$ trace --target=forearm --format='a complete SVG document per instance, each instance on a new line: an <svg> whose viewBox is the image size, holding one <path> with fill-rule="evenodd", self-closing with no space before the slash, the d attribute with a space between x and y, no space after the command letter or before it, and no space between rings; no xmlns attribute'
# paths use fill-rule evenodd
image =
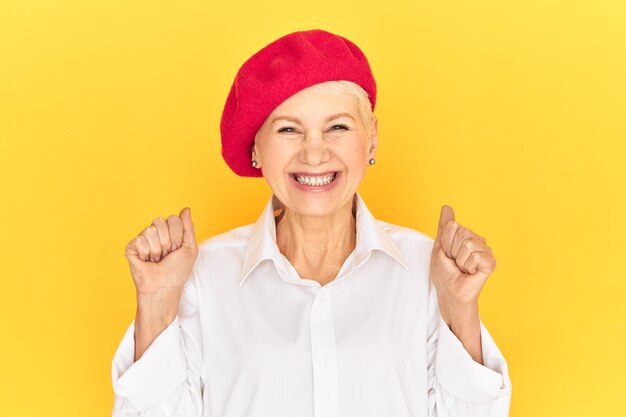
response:
<svg viewBox="0 0 626 417"><path fill-rule="evenodd" d="M134 360L137 361L157 337L160 334L172 323L177 314L181 295L180 290L176 290L148 296L137 296L137 307L135 319L135 349Z"/></svg>
<svg viewBox="0 0 626 417"><path fill-rule="evenodd" d="M459 339L474 361L482 365L483 364L481 334L480 321L478 305L477 301L466 305L462 304L450 305L442 304L446 307L441 308L442 317L456 337Z"/></svg>

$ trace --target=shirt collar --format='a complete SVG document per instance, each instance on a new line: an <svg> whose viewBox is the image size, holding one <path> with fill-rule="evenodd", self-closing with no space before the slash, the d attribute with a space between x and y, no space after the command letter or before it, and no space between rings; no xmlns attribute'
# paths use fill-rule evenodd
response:
<svg viewBox="0 0 626 417"><path fill-rule="evenodd" d="M276 242L276 229L274 211L283 207L282 203L272 194L261 215L253 225L245 255L239 283L240 288L254 269L264 260L272 260L280 275L285 281L293 267L279 249ZM354 197L353 203L356 208L356 243L354 254L356 265L359 265L367 259L375 249L379 250L388 255L407 269L409 269L398 247L383 227L373 216L365 204L358 191Z"/></svg>

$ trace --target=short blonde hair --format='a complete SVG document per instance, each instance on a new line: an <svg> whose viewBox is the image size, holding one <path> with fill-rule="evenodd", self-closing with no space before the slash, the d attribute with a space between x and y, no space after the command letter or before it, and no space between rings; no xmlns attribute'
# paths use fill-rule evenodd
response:
<svg viewBox="0 0 626 417"><path fill-rule="evenodd" d="M320 90L331 92L338 95L345 96L351 94L356 97L359 114L366 128L368 135L371 135L374 118L368 94L362 87L352 81L342 80L334 80L316 84L310 87Z"/></svg>

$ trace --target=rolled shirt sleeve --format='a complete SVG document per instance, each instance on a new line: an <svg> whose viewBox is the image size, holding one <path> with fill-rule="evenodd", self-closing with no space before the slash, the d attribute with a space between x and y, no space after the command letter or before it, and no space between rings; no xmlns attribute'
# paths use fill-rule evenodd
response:
<svg viewBox="0 0 626 417"><path fill-rule="evenodd" d="M435 363L435 373L440 386L453 396L461 400L473 403L490 403L496 399L510 393L510 382L506 362L491 336L482 322L480 323L483 365L474 360L441 317L439 317L439 324Z"/></svg>
<svg viewBox="0 0 626 417"><path fill-rule="evenodd" d="M441 317L435 288L431 282L429 305L428 367L429 389L429 417L507 417L509 412L512 388L506 361L484 324L480 322L483 365L474 360L457 337Z"/></svg>
<svg viewBox="0 0 626 417"><path fill-rule="evenodd" d="M123 338L114 356L112 366L112 374L113 386L117 399L115 406L119 409L124 408L130 411L141 411L154 406L170 395L187 379L187 368L185 355L181 341L180 321L177 315L173 322L161 332L138 360L134 363L134 320L130 325Z"/></svg>

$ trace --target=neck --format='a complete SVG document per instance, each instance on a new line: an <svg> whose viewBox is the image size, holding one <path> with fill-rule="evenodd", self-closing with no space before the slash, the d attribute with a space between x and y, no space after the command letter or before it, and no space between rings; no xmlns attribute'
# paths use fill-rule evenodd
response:
<svg viewBox="0 0 626 417"><path fill-rule="evenodd" d="M302 278L314 279L323 284L333 279L346 259L354 249L356 244L356 224L353 198L348 203L330 215L324 217L314 216L304 216L289 210L285 207L282 212L276 219L276 241L280 250L296 269Z"/></svg>

